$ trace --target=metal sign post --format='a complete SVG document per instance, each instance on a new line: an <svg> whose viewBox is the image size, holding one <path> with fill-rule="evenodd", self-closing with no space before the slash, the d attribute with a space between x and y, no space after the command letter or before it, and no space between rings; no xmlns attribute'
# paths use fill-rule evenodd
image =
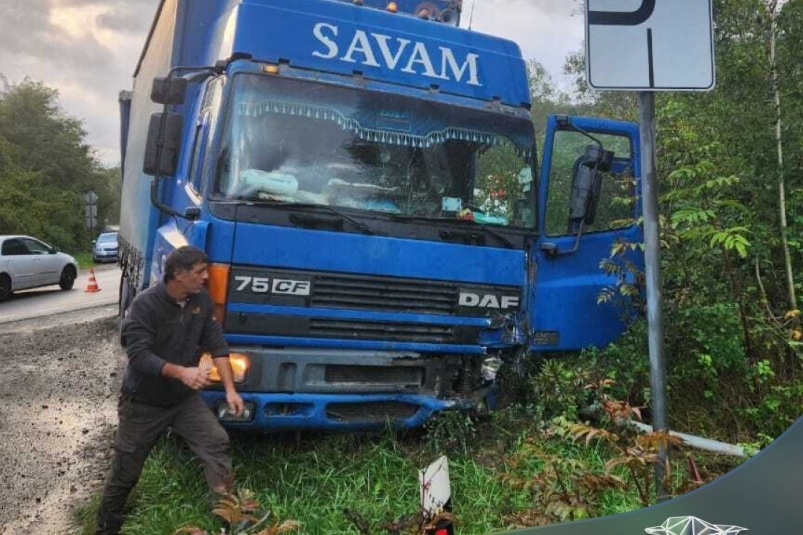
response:
<svg viewBox="0 0 803 535"><path fill-rule="evenodd" d="M712 90L715 82L713 43L712 0L586 0L586 66L588 83L594 89L639 90L639 112L641 151L641 166L649 356L651 373L651 406L654 431L668 431L666 408L666 384L661 286L658 187L656 172L655 90ZM659 449L659 460L655 467L656 485L658 501L668 499L664 471L669 454L665 445Z"/></svg>
<svg viewBox="0 0 803 535"><path fill-rule="evenodd" d="M660 261L659 212L658 195L659 189L656 176L655 123L654 92L639 92L639 115L641 150L642 197L644 229L645 277L647 303L648 341L651 376L651 410L653 431L668 431L666 408L666 381L664 353ZM659 461L655 467L655 475L658 500L663 501L668 498L664 470L668 456L666 445L661 445L659 449Z"/></svg>
<svg viewBox="0 0 803 535"><path fill-rule="evenodd" d="M96 193L90 190L84 195L85 205L85 225L88 230L93 231L97 225L97 205L98 197Z"/></svg>

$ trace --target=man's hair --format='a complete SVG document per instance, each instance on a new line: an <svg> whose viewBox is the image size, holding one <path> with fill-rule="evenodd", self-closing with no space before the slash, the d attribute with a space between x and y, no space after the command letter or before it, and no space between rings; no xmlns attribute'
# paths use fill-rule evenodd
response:
<svg viewBox="0 0 803 535"><path fill-rule="evenodd" d="M176 249L169 254L165 262L164 274L163 281L166 283L175 278L176 272L180 270L183 271L191 271L198 263L209 264L209 259L205 252L193 246L183 246Z"/></svg>

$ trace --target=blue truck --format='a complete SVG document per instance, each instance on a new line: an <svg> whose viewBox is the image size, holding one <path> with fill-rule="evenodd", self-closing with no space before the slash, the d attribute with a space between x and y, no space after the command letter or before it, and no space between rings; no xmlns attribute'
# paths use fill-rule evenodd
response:
<svg viewBox="0 0 803 535"><path fill-rule="evenodd" d="M603 119L550 115L538 151L525 61L515 42L459 28L461 0L162 0L134 74L133 89L120 94L123 183L120 232L120 318L124 318L135 294L162 278L165 255L186 243L206 250L211 261L209 291L231 349L235 379L248 409L240 419L227 413L221 388L211 387L202 395L226 426L248 429L351 429L382 426L415 427L438 411L478 406L494 391L496 370L535 352L569 350L611 342L627 323L614 303L600 302L599 294L617 278L599 267L616 243L639 243L639 139L636 125Z"/></svg>

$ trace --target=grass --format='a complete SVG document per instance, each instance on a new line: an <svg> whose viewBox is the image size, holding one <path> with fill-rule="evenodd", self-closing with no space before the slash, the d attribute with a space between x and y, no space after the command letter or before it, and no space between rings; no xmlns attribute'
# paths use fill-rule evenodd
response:
<svg viewBox="0 0 803 535"><path fill-rule="evenodd" d="M82 251L77 253L70 253L76 260L78 264L80 270L85 270L90 268L104 265L108 265L108 263L97 263L93 260L93 256L91 251L87 252Z"/></svg>
<svg viewBox="0 0 803 535"><path fill-rule="evenodd" d="M446 432L434 433L430 427L428 436L424 431L365 434L332 434L232 435L232 447L238 487L252 489L262 506L272 511L274 522L292 518L302 523L302 535L335 534L361 534L344 513L344 508L356 512L366 521L372 535L387 533L382 525L419 510L418 470L436 459L444 450L433 448L432 436L437 436L439 449ZM453 508L458 520L456 533L463 535L486 534L524 526L534 518L543 523L543 506L530 487L550 459L559 459L588 471L601 472L610 452L594 441L589 447L545 434L527 414L500 414L477 422L475 439L468 451L448 451ZM195 524L214 534L224 525L212 515L200 464L180 439L173 437L160 441L147 462L142 479L129 500L130 510L123 533L127 535L166 535L187 524ZM642 507L633 489L611 491L607 489L592 498L595 515L615 514ZM84 534L89 535L96 508L97 497L80 511Z"/></svg>
<svg viewBox="0 0 803 535"><path fill-rule="evenodd" d="M96 266L92 258L92 252L80 252L72 255L76 260L79 266L79 269L87 269L91 267Z"/></svg>

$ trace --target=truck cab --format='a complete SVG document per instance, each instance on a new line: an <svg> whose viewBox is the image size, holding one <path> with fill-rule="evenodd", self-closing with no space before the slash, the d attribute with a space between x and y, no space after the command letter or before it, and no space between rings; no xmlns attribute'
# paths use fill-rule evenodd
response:
<svg viewBox="0 0 803 535"><path fill-rule="evenodd" d="M204 398L227 426L258 429L416 427L437 411L477 406L493 391L497 367L532 351L562 350L609 343L628 321L612 303L598 304L600 292L617 280L599 268L615 243L638 243L638 134L634 125L604 120L554 116L549 119L543 153L536 146L525 66L518 47L512 42L458 28L460 2L348 2L328 0L233 0L228 2L163 0L136 73L133 91L122 96L124 173L121 219L121 317L137 292L161 279L164 259L175 248L188 244L203 248L211 259L209 291L231 349L236 382L249 410L240 419L227 413L222 388L205 390Z"/></svg>

